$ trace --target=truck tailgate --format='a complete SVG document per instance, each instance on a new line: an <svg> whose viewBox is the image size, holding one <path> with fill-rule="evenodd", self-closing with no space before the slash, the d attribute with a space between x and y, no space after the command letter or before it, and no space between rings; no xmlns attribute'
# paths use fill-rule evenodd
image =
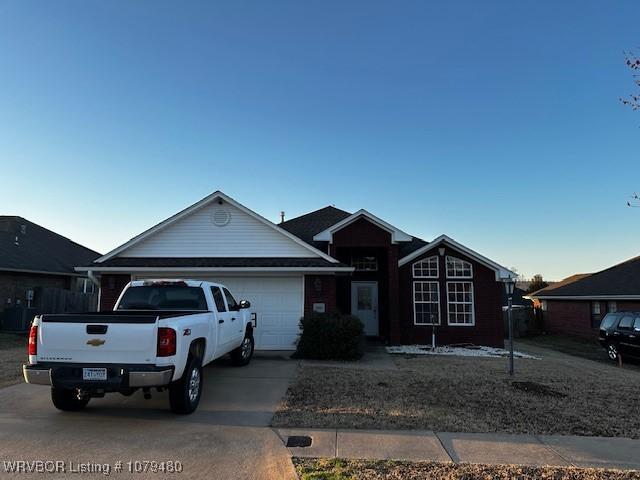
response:
<svg viewBox="0 0 640 480"><path fill-rule="evenodd" d="M75 314L71 315L42 315L38 335L37 359L42 362L101 363L154 364L157 350L157 324L158 316L153 314L135 315Z"/></svg>

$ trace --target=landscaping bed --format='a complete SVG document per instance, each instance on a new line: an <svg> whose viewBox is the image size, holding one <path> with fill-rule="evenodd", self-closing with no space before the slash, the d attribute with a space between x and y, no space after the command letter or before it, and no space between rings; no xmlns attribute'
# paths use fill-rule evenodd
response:
<svg viewBox="0 0 640 480"><path fill-rule="evenodd" d="M490 432L625 437L640 438L640 372L634 369L621 369L612 364L603 364L553 352L536 350L541 360L521 359L516 360L516 375L511 379L507 373L507 359L471 358L448 356L392 356L396 367L392 370L334 368L303 365L273 420L274 426L282 427L427 430L461 432Z"/></svg>
<svg viewBox="0 0 640 480"><path fill-rule="evenodd" d="M14 334L0 332L0 388L22 381L22 372L21 368L23 363L27 360L27 339L26 335Z"/></svg>
<svg viewBox="0 0 640 480"><path fill-rule="evenodd" d="M442 480L473 480L500 479L509 480L513 479L530 480L544 479L563 480L633 480L640 479L640 473L633 471L607 470L587 468L563 467L532 467L508 465L493 466L477 464L462 464L423 462L378 461L331 459L310 459L294 458L293 461L300 480L411 480L437 479Z"/></svg>

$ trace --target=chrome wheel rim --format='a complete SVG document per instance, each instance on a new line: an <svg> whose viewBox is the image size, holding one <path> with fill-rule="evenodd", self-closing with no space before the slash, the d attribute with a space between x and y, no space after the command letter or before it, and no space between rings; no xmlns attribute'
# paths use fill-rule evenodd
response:
<svg viewBox="0 0 640 480"><path fill-rule="evenodd" d="M188 393L190 401L193 402L197 399L200 389L200 384L201 378L200 373L198 368L194 368L191 373L189 384Z"/></svg>
<svg viewBox="0 0 640 480"><path fill-rule="evenodd" d="M241 355L243 359L247 359L250 356L251 352L252 343L250 338L249 337L245 337L242 343L241 348Z"/></svg>
<svg viewBox="0 0 640 480"><path fill-rule="evenodd" d="M609 345L608 350L609 358L613 360L616 360L617 358L617 348L613 344Z"/></svg>

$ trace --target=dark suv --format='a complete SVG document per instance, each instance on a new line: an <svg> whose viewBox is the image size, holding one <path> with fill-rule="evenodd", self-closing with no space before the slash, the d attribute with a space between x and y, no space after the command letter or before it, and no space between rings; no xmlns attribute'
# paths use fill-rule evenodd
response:
<svg viewBox="0 0 640 480"><path fill-rule="evenodd" d="M640 312L622 312L609 313L604 317L600 325L599 338L600 343L607 351L608 356L612 360L617 361L620 355L625 356L625 355L640 358Z"/></svg>

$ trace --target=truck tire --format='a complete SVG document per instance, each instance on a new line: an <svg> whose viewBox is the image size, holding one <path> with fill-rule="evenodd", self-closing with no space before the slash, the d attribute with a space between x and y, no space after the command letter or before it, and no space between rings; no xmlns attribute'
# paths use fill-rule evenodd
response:
<svg viewBox="0 0 640 480"><path fill-rule="evenodd" d="M235 366L244 366L250 363L254 350L254 341L252 333L248 331L245 336L240 346L235 349L231 352L231 356L232 362Z"/></svg>
<svg viewBox="0 0 640 480"><path fill-rule="evenodd" d="M193 413L197 408L202 394L203 380L202 368L200 359L190 354L182 377L169 385L169 398L171 411L175 413L184 415Z"/></svg>
<svg viewBox="0 0 640 480"><path fill-rule="evenodd" d="M81 411L88 403L91 397L85 397L81 399L78 399L76 389L67 389L52 387L51 390L51 398L53 403L56 408L62 411Z"/></svg>

